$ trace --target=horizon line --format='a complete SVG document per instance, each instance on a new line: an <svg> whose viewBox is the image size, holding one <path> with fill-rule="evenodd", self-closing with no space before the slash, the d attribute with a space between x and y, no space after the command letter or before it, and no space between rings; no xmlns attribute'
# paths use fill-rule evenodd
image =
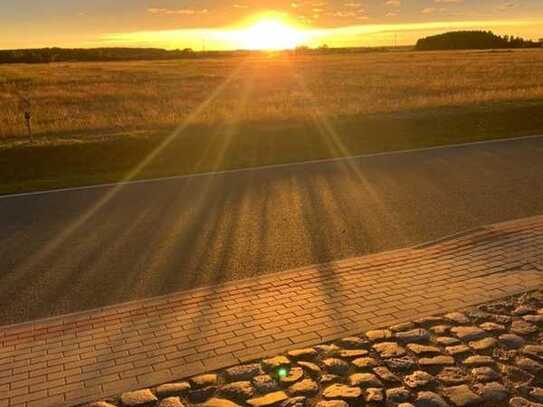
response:
<svg viewBox="0 0 543 407"><path fill-rule="evenodd" d="M318 27L303 29L306 39L298 44L315 48L326 44L332 48L375 48L393 45L410 46L416 44L417 38L422 38L441 32L477 30L490 31L500 35L507 34L518 36L526 40L537 41L541 38L541 34L533 28L543 23L543 21L537 19L466 20L422 22L357 24L333 27ZM215 51L228 51L247 50L248 48L240 45L239 37L243 29L228 26L211 28L186 28L163 30L148 30L102 33L92 37L85 36L76 41L59 38L51 38L47 40L5 42L0 46L0 50L57 48L80 49L105 48L157 48L169 50L190 48L194 50L207 49ZM390 36L399 37L394 39Z"/></svg>

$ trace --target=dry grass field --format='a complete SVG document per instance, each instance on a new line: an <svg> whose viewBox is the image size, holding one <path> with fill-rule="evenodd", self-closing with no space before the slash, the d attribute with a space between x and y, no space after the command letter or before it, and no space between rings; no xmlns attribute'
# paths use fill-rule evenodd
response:
<svg viewBox="0 0 543 407"><path fill-rule="evenodd" d="M41 65L0 65L0 193L120 180L130 176L141 178L298 161L380 151L543 133L543 50L516 51L425 52L389 52L336 55L268 55L214 59L118 63L64 63ZM30 98L32 105L35 143L27 142L20 97ZM133 172L152 153L155 158Z"/></svg>
<svg viewBox="0 0 543 407"><path fill-rule="evenodd" d="M4 140L25 136L25 129L18 101L20 95L30 97L33 105L34 129L37 136L79 137L83 135L101 135L126 131L151 130L172 128L187 121L208 126L234 122L271 123L306 121L318 112L331 119L351 116L416 111L447 107L471 106L504 102L523 102L543 99L543 50L512 52L491 52L375 53L348 55L289 56L188 60L156 62L104 63L68 63L45 65L0 65L0 138ZM215 97L197 116L191 114L216 91Z"/></svg>

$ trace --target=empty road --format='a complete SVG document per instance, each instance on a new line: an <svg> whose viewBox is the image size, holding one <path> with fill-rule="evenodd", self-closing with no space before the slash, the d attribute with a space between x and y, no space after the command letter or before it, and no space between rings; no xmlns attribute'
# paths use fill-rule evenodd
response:
<svg viewBox="0 0 543 407"><path fill-rule="evenodd" d="M343 160L174 179L129 185L0 198L0 324L13 323L169 293L179 290L412 245L478 226L543 213L543 137Z"/></svg>

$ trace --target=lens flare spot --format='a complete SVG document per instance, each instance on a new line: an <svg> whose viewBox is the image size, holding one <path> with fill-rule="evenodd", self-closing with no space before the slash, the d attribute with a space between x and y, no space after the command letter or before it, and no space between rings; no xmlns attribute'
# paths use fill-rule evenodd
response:
<svg viewBox="0 0 543 407"><path fill-rule="evenodd" d="M279 378L283 378L287 376L288 376L288 370L285 368L280 368L279 370L278 368L277 374Z"/></svg>

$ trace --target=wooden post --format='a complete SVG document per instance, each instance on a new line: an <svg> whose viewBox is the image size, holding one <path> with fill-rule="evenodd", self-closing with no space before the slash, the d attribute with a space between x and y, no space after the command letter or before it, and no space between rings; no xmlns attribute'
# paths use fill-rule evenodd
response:
<svg viewBox="0 0 543 407"><path fill-rule="evenodd" d="M24 115L27 128L28 135L31 143L33 143L33 137L31 125L31 112L29 111L25 111Z"/></svg>
<svg viewBox="0 0 543 407"><path fill-rule="evenodd" d="M31 103L29 99L25 97L21 97L21 110L23 110L24 118L28 136L31 143L33 143L33 137L31 124L32 114L32 107Z"/></svg>

